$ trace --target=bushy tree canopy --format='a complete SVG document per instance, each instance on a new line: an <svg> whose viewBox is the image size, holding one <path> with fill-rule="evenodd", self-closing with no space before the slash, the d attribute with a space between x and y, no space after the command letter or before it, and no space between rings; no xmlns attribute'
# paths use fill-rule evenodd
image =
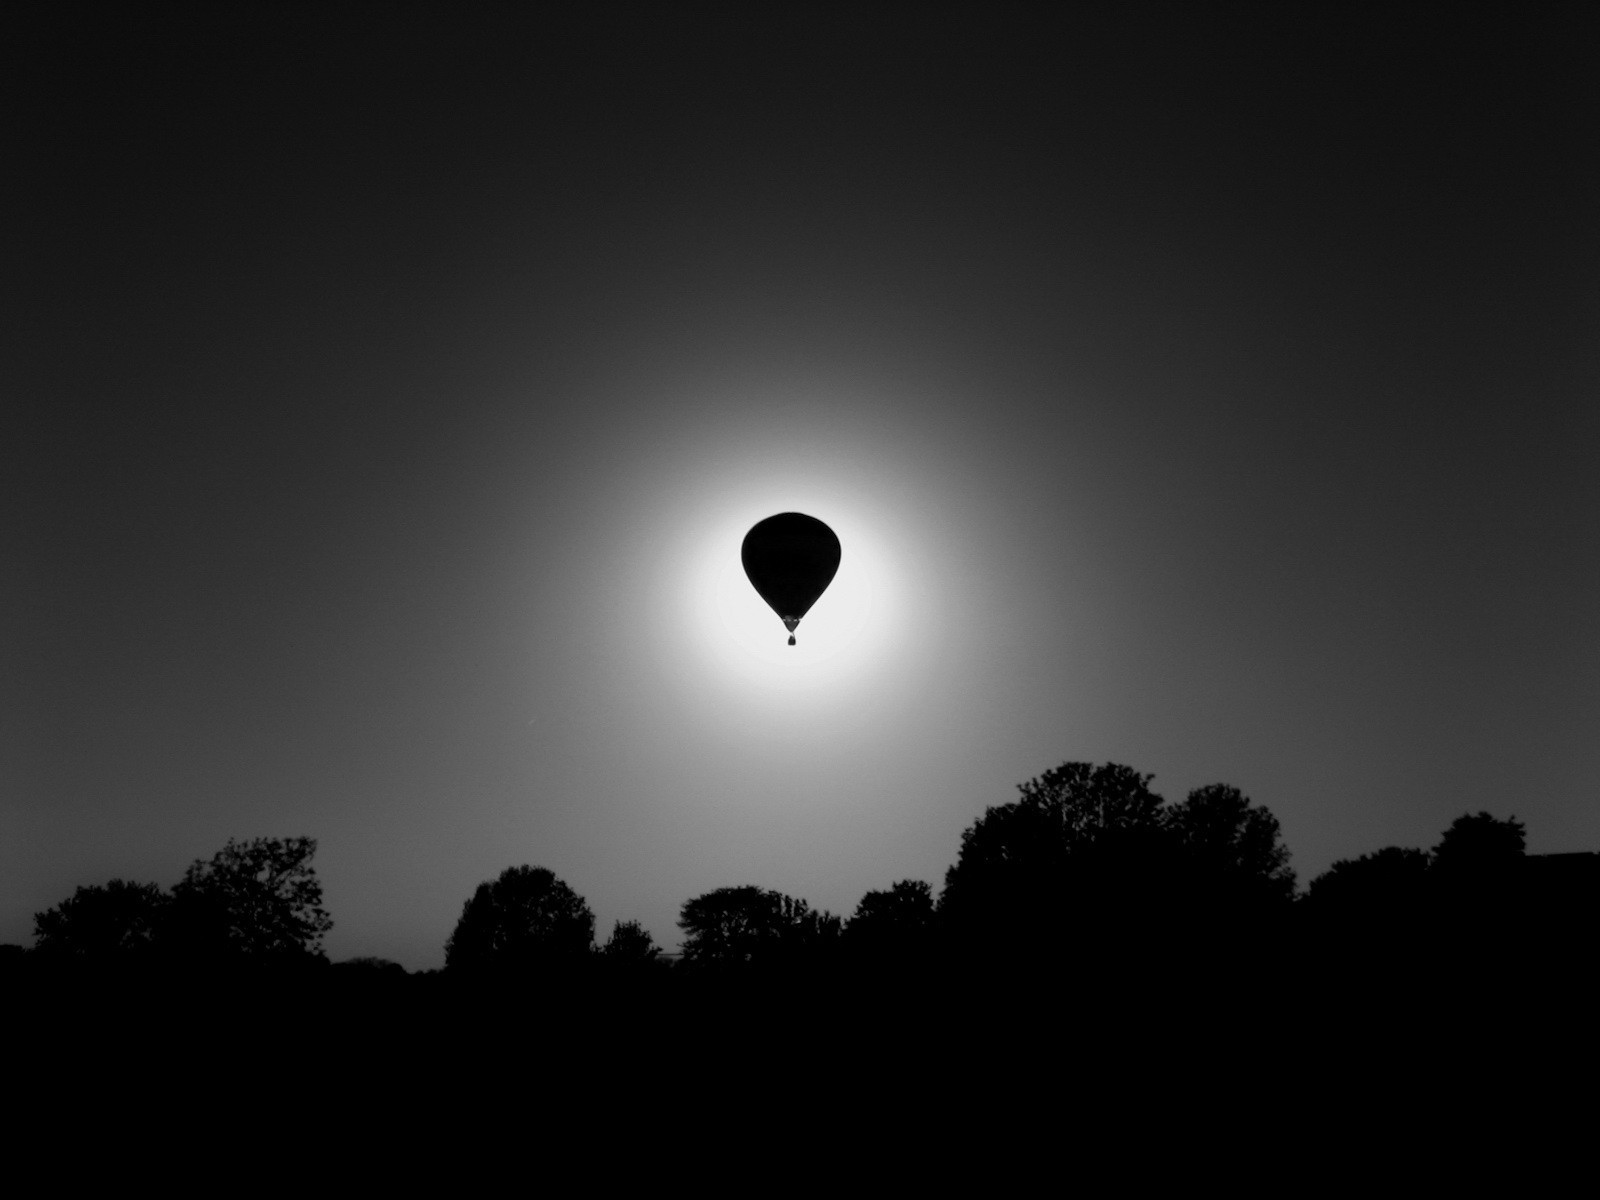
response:
<svg viewBox="0 0 1600 1200"><path fill-rule="evenodd" d="M73 896L44 912L34 914L36 949L46 955L93 961L122 960L149 951L155 942L169 898L157 885L114 879L102 886L83 886L76 889Z"/></svg>
<svg viewBox="0 0 1600 1200"><path fill-rule="evenodd" d="M1148 885L1165 868L1159 798L1147 788L1150 778L1120 764L1067 763L1019 786L1021 800L989 809L963 833L957 861L948 869L939 909L953 928L1032 940L1044 933L1059 934L1066 923L1080 926L1107 918L1115 908L1119 920L1129 915L1122 899L1148 895Z"/></svg>
<svg viewBox="0 0 1600 1200"><path fill-rule="evenodd" d="M546 868L525 865L507 868L494 880L480 884L466 904L446 947L446 967L455 969L498 968L569 965L586 957L593 947L595 917L582 897Z"/></svg>
<svg viewBox="0 0 1600 1200"><path fill-rule="evenodd" d="M1499 819L1486 812L1458 816L1430 854L1415 848L1388 847L1353 859L1340 860L1311 882L1305 901L1308 911L1324 921L1353 922L1371 928L1412 922L1426 913L1433 922L1429 937L1440 937L1447 923L1470 919L1481 923L1491 910L1500 919L1509 919L1518 900L1525 843L1523 825L1513 818Z"/></svg>
<svg viewBox="0 0 1600 1200"><path fill-rule="evenodd" d="M618 921L614 924L613 930L599 952L608 960L619 963L645 963L654 961L660 952L651 935L638 920Z"/></svg>
<svg viewBox="0 0 1600 1200"><path fill-rule="evenodd" d="M1432 853L1430 874L1434 901L1440 920L1437 936L1456 953L1473 957L1485 954L1503 954L1514 947L1528 945L1538 930L1527 907L1530 896L1524 871L1525 838L1523 825L1514 818L1498 819L1486 811L1459 816L1446 831ZM1547 912L1536 919L1539 926L1551 923L1556 914Z"/></svg>
<svg viewBox="0 0 1600 1200"><path fill-rule="evenodd" d="M683 950L685 963L730 965L757 961L772 962L814 950L835 940L843 927L839 917L812 909L807 902L774 891L746 885L720 888L687 901L680 911L679 927L685 931Z"/></svg>
<svg viewBox="0 0 1600 1200"><path fill-rule="evenodd" d="M195 860L173 891L171 942L180 954L253 959L315 957L322 955L322 939L334 922L322 906L321 887L311 863L317 844L314 838L232 840L210 860Z"/></svg>
<svg viewBox="0 0 1600 1200"><path fill-rule="evenodd" d="M1067 943L1119 946L1173 934L1177 927L1240 928L1239 917L1286 909L1295 885L1277 820L1232 786L1220 784L1194 790L1182 804L1166 808L1149 786L1151 777L1116 763L1066 763L1020 786L1021 799L989 810L964 832L957 862L948 870L938 909L949 930L972 945L1034 958L1051 955Z"/></svg>
<svg viewBox="0 0 1600 1200"><path fill-rule="evenodd" d="M1428 883L1429 856L1419 849L1390 846L1357 858L1336 861L1327 871L1312 880L1305 901L1311 912L1362 920L1390 920L1398 913L1415 913L1424 902Z"/></svg>
<svg viewBox="0 0 1600 1200"><path fill-rule="evenodd" d="M683 954L686 963L748 962L761 946L777 936L779 894L751 885L721 887L686 901L680 911L679 926L684 932Z"/></svg>
<svg viewBox="0 0 1600 1200"><path fill-rule="evenodd" d="M871 955L895 957L925 953L930 950L936 917L936 909L930 884L919 880L901 880L886 891L869 891L863 896L845 929L846 938L857 951Z"/></svg>
<svg viewBox="0 0 1600 1200"><path fill-rule="evenodd" d="M1464 814L1453 821L1432 853L1433 867L1445 876L1477 876L1515 871L1525 853L1525 827L1513 817L1500 820L1484 810L1474 814Z"/></svg>
<svg viewBox="0 0 1600 1200"><path fill-rule="evenodd" d="M1153 775L1141 774L1124 765L1112 763L1097 766L1082 762L1068 762L1018 786L1024 806L1035 807L1055 831L1060 845L1068 851L1078 851L1127 837L1141 839L1158 827L1162 800L1147 787Z"/></svg>
<svg viewBox="0 0 1600 1200"><path fill-rule="evenodd" d="M864 931L876 928L923 928L933 920L935 908L930 885L924 881L907 879L897 882L888 891L870 891L863 895L847 927L853 931Z"/></svg>
<svg viewBox="0 0 1600 1200"><path fill-rule="evenodd" d="M1227 903L1287 903L1294 898L1296 879L1277 819L1270 811L1255 805L1234 786L1214 784L1191 791L1183 802L1163 810L1161 823L1183 855L1188 876L1185 886Z"/></svg>

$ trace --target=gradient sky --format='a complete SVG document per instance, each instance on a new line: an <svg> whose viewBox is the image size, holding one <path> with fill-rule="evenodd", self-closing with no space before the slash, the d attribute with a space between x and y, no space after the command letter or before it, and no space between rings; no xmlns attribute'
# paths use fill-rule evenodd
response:
<svg viewBox="0 0 1600 1200"><path fill-rule="evenodd" d="M32 913L114 875L169 884L230 837L312 835L332 917L328 951L433 967L472 887L518 862L550 867L589 900L601 925L636 916L670 947L681 902L716 886L754 882L847 914L865 891L911 876L939 884L967 824L1024 780L1068 759L1128 762L1169 798L1225 780L1277 814L1302 879L1382 844L1432 845L1453 816L1479 808L1525 820L1531 851L1600 849L1600 452L1595 40L1578 16L1432 17L1385 5L1332 17L1144 11L1104 23L957 7L890 19L798 4L779 17L707 11L465 21L449 10L384 5L326 13L41 13L3 38L7 155L0 550L0 941L29 941ZM785 657L781 624L755 644L728 573L749 524L793 508L838 530L845 566Z"/></svg>

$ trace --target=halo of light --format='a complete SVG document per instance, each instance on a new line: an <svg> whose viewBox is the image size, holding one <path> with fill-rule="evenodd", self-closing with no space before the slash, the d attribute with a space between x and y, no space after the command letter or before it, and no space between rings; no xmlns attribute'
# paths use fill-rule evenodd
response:
<svg viewBox="0 0 1600 1200"><path fill-rule="evenodd" d="M893 653L900 639L902 608L896 563L871 526L846 504L780 498L737 502L718 506L716 515L702 525L705 537L693 559L684 591L684 613L703 656L721 679L762 689L833 689L869 675ZM750 584L740 561L740 546L747 531L761 519L781 511L803 511L827 523L839 537L843 549L838 574L796 629L796 646L789 646L783 623Z"/></svg>

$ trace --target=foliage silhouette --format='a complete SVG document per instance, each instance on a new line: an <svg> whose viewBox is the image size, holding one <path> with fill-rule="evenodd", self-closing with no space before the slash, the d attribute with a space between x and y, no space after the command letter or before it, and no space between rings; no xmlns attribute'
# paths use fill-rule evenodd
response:
<svg viewBox="0 0 1600 1200"><path fill-rule="evenodd" d="M1490 877L1506 877L1517 871L1525 854L1525 829L1514 817L1501 820L1484 811L1474 814L1464 814L1453 821L1432 853L1432 866L1443 878L1482 879Z"/></svg>
<svg viewBox="0 0 1600 1200"><path fill-rule="evenodd" d="M1214 784L1191 791L1183 802L1162 810L1161 823L1181 851L1187 872L1186 884L1193 891L1189 901L1210 900L1236 910L1286 905L1294 899L1296 879L1277 819L1266 808L1255 806L1235 786Z"/></svg>
<svg viewBox="0 0 1600 1200"><path fill-rule="evenodd" d="M1514 818L1499 820L1486 811L1459 816L1443 834L1431 857L1434 902L1440 920L1435 936L1457 959L1482 960L1491 956L1503 959L1527 943L1528 898L1522 869L1525 852L1524 826Z"/></svg>
<svg viewBox="0 0 1600 1200"><path fill-rule="evenodd" d="M780 894L749 885L719 888L686 901L680 910L679 927L684 931L683 956L687 964L728 964L749 962L762 946L776 938L778 922L776 902Z"/></svg>
<svg viewBox="0 0 1600 1200"><path fill-rule="evenodd" d="M1081 949L1091 943L1110 944L1148 927L1164 906L1163 886L1171 879L1175 858L1161 822L1161 799L1148 789L1149 777L1120 764L1067 763L1019 786L1021 800L990 808L964 832L957 862L948 869L939 905L940 918L966 952L1022 959L1053 959L1069 939Z"/></svg>
<svg viewBox="0 0 1600 1200"><path fill-rule="evenodd" d="M1302 904L1308 920L1307 934L1318 941L1317 952L1364 960L1368 967L1390 973L1435 968L1448 961L1457 968L1471 961L1501 960L1533 942L1537 924L1547 927L1560 919L1556 912L1532 913L1523 867L1525 839L1522 825L1513 818L1500 820L1484 812L1457 817L1432 853L1392 846L1351 860L1340 860L1312 882Z"/></svg>
<svg viewBox="0 0 1600 1200"><path fill-rule="evenodd" d="M818 959L837 946L843 931L843 922L840 917L824 910L813 910L807 901L783 895L779 902L780 934L777 949L785 961L792 962L805 959Z"/></svg>
<svg viewBox="0 0 1600 1200"><path fill-rule="evenodd" d="M446 944L446 968L454 970L512 970L572 966L586 958L593 947L595 918L583 898L546 868L524 865L507 868L494 880L480 884L464 906L460 919Z"/></svg>
<svg viewBox="0 0 1600 1200"><path fill-rule="evenodd" d="M661 951L655 944L652 935L636 920L623 921L618 920L606 942L600 947L600 954L608 961L621 964L641 964L654 963Z"/></svg>
<svg viewBox="0 0 1600 1200"><path fill-rule="evenodd" d="M34 916L35 948L43 956L88 962L107 963L148 956L153 948L170 900L158 885L114 879L102 886L79 886L68 900Z"/></svg>
<svg viewBox="0 0 1600 1200"><path fill-rule="evenodd" d="M687 901L681 908L678 924L684 930L683 961L692 966L792 963L825 950L838 941L843 922L832 914L811 909L808 903L774 891L746 885L716 889Z"/></svg>
<svg viewBox="0 0 1600 1200"><path fill-rule="evenodd" d="M1294 904L1295 877L1276 817L1228 784L1211 784L1168 806L1149 788L1151 777L1119 764L1066 763L1019 786L1018 800L988 809L966 830L937 902L928 883L909 879L863 895L848 923L799 899L752 885L719 888L686 901L679 912L687 967L724 967L723 973L669 970L651 935L636 921L618 921L596 954L593 914L582 898L546 868L515 866L475 889L445 947L448 972L409 973L384 959L350 959L315 975L355 1013L375 995L434 1001L476 970L514 971L591 963L580 989L553 989L545 999L613 993L636 1007L643 992L692 1008L732 979L725 969L757 967L743 975L791 994L810 977L835 995L841 969L874 986L919 975L949 998L1018 994L990 987L996 977L1055 984L1072 969L1099 990L1122 987L1110 1007L1172 991L1149 987L1158 971L1190 996L1242 997L1299 969L1329 1007L1443 978L1490 993L1489 979L1522 979L1536 958L1569 960L1586 939L1600 891L1600 855L1526 856L1523 824L1481 812L1454 820L1432 853L1393 846L1331 865ZM296 838L231 841L210 860L195 860L169 897L158 886L117 880L87 888L34 917L37 949L9 948L11 978L49 981L88 994L72 964L214 965L322 962L321 940L331 925L312 864L316 841ZM1286 950L1277 937L1291 922L1298 940ZM457 993L477 1005L486 993L470 985ZM1586 960L1565 977L1586 980L1593 972Z"/></svg>
<svg viewBox="0 0 1600 1200"><path fill-rule="evenodd" d="M322 905L321 887L311 863L317 844L314 838L259 838L246 841L230 840L210 861L195 860L172 891L172 901L161 937L168 948L187 960L231 960L257 962L322 959L322 939L334 923Z"/></svg>
<svg viewBox="0 0 1600 1200"><path fill-rule="evenodd" d="M1339 860L1311 882L1303 904L1314 913L1373 922L1388 921L1401 914L1417 915L1426 901L1430 866L1429 856L1419 849L1390 846L1352 860Z"/></svg>
<svg viewBox="0 0 1600 1200"><path fill-rule="evenodd" d="M930 884L919 880L903 880L896 883L887 891L870 891L865 894L845 927L845 939L854 953L869 960L897 962L927 954L932 950L936 927L936 908Z"/></svg>
<svg viewBox="0 0 1600 1200"><path fill-rule="evenodd" d="M1098 767L1082 762L1068 762L1018 786L1025 804L1034 804L1050 816L1066 848L1081 850L1127 837L1140 838L1159 826L1161 799L1147 788L1152 775L1142 775L1121 764L1106 763Z"/></svg>
<svg viewBox="0 0 1600 1200"><path fill-rule="evenodd" d="M1387 847L1351 860L1340 860L1311 882L1304 903L1308 911L1322 919L1375 924L1416 918L1422 911L1453 903L1510 903L1521 874L1525 843L1523 826L1512 817L1501 821L1485 811L1456 818L1431 854L1413 848Z"/></svg>
<svg viewBox="0 0 1600 1200"><path fill-rule="evenodd" d="M1429 855L1419 849L1390 846L1354 859L1336 861L1328 870L1314 879L1301 902L1303 935L1312 940L1308 950L1330 966L1337 961L1340 970L1349 970L1355 961L1388 974L1418 966L1416 955L1429 939L1432 919Z"/></svg>
<svg viewBox="0 0 1600 1200"><path fill-rule="evenodd" d="M1115 960L1124 970L1236 970L1286 931L1296 881L1276 818L1230 785L1216 784L1194 790L1183 803L1169 807L1149 788L1150 777L1122 764L1069 762L1019 786L1019 800L989 809L964 833L957 861L948 871L937 912L954 954L1053 975L1091 958L1103 965Z"/></svg>

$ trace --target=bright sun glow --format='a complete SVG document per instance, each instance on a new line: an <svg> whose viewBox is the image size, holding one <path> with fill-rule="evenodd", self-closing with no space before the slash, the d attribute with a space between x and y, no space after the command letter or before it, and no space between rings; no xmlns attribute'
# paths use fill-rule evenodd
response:
<svg viewBox="0 0 1600 1200"><path fill-rule="evenodd" d="M822 504L765 503L722 513L712 527L689 580L687 611L700 642L723 672L755 684L786 689L830 685L862 676L882 660L899 640L896 631L901 619L897 582L889 555L855 514ZM839 572L796 629L797 645L790 647L783 623L750 584L740 561L740 548L746 532L761 519L783 511L803 511L827 523L839 537L842 550Z"/></svg>

